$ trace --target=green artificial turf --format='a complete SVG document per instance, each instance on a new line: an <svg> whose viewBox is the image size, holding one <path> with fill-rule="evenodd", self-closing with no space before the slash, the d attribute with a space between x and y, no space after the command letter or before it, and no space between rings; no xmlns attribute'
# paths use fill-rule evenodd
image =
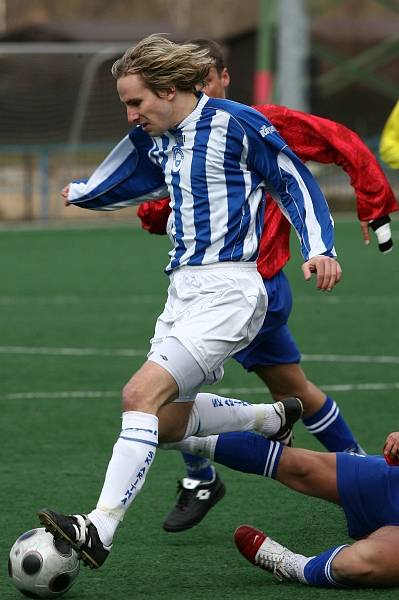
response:
<svg viewBox="0 0 399 600"><path fill-rule="evenodd" d="M20 533L37 525L36 510L48 505L66 512L89 511L96 503L109 457L120 426L120 388L144 360L155 320L163 305L168 278L161 273L167 261L168 240L131 228L114 226L109 228L6 230L0 231L0 421L1 425L0 498L0 596L2 600L22 598L7 579L7 559L10 546ZM148 600L259 599L373 598L375 590L344 591L315 589L295 584L282 584L245 561L234 548L231 537L238 524L249 523L265 529L279 541L309 556L348 539L340 509L319 500L301 496L272 481L219 468L228 490L225 497L198 527L180 534L167 534L160 526L175 498L176 480L184 474L179 453L159 451L144 489L129 511L115 539L114 550L104 567L96 573L83 569L67 599L144 599ZM397 249L383 257L374 245L364 247L354 218L337 221L337 248L344 271L343 281L331 295L316 291L314 280L307 284L301 277L298 243L292 238L293 258L286 270L292 284L295 302L290 326L306 359L302 364L308 376L334 397L363 447L370 452L379 453L387 432L398 429L399 357L399 330L398 219L393 222ZM255 403L270 399L259 380L232 361L226 365L226 377L214 389ZM295 445L318 449L322 448L299 423ZM393 591L378 590L378 600L392 598Z"/></svg>

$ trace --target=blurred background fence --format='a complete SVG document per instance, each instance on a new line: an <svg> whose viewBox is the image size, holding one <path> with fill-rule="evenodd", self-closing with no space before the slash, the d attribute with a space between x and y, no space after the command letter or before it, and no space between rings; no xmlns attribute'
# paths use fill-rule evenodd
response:
<svg viewBox="0 0 399 600"><path fill-rule="evenodd" d="M198 37L212 37L224 45L232 78L230 98L248 103L280 103L340 121L360 134L378 157L379 136L384 122L399 95L399 2L391 0L347 0L314 2L310 0L246 0L246 14L242 15L242 3L235 0L204 0L200 7L191 0L148 0L145 8L141 2L116 1L113 6L99 0L72 0L64 6L44 0L0 0L0 26L3 30L0 40L0 221L93 218L104 218L104 214L64 207L58 192L71 180L88 176L109 150L128 130L124 109L120 103L110 71L112 62L137 40L151 32L164 31L177 41ZM310 165L315 172L334 210L354 209L353 195L345 172L330 166ZM386 170L391 183L399 194L399 172ZM123 211L117 211L105 218L123 218Z"/></svg>
<svg viewBox="0 0 399 600"><path fill-rule="evenodd" d="M110 65L126 49L126 45L115 45L68 43L27 43L23 44L0 44L0 67L3 75L0 87L0 219L40 219L93 217L93 213L65 209L58 193L70 180L86 177L127 129L124 111L116 93L114 80L110 74Z"/></svg>

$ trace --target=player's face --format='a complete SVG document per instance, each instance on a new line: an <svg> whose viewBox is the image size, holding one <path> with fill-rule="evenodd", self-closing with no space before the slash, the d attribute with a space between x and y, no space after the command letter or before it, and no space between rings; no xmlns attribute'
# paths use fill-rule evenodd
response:
<svg viewBox="0 0 399 600"><path fill-rule="evenodd" d="M230 77L228 72L225 67L220 74L215 67L211 67L211 68L205 80L205 85L203 90L208 96L216 98L226 98L226 90L230 82Z"/></svg>
<svg viewBox="0 0 399 600"><path fill-rule="evenodd" d="M175 95L175 91L166 92L162 92L158 95L146 86L140 75L136 74L132 74L121 77L117 81L117 88L120 99L126 107L127 113L127 118L130 125L142 125L143 130L151 136L157 136L162 134L168 129L174 126L173 110L172 101Z"/></svg>

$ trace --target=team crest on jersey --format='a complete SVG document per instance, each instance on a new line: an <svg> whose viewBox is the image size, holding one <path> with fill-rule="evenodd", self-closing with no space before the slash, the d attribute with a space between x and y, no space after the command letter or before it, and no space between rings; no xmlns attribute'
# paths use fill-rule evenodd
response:
<svg viewBox="0 0 399 600"><path fill-rule="evenodd" d="M269 126L263 125L262 126L259 131L262 137L265 137L270 134L276 131L275 127L273 125Z"/></svg>
<svg viewBox="0 0 399 600"><path fill-rule="evenodd" d="M180 146L176 146L173 148L172 155L172 172L177 173L180 169L184 158L184 154Z"/></svg>

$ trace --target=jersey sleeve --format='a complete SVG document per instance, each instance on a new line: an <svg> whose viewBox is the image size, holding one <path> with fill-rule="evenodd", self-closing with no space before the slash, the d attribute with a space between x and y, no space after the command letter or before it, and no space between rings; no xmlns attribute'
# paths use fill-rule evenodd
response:
<svg viewBox="0 0 399 600"><path fill-rule="evenodd" d="M260 175L282 211L294 227L300 241L302 254L305 260L321 254L335 257L334 240L334 224L325 198L313 176L304 164L287 145L271 123L257 112L248 110L239 119L246 133L248 140L248 165Z"/></svg>
<svg viewBox="0 0 399 600"><path fill-rule="evenodd" d="M132 205L137 205L143 201L164 198L168 193L163 173L160 167L150 160L148 153L151 147L150 137L136 127L132 132L120 141L86 181L78 182L72 182L69 187L69 194L68 199L70 203L85 208L95 210L113 210Z"/></svg>
<svg viewBox="0 0 399 600"><path fill-rule="evenodd" d="M355 132L339 123L310 114L276 105L256 106L263 115L267 117L276 128L292 150L304 161L313 161L325 164L335 164L343 169L348 175L356 197L356 209L360 220L369 221L399 210L399 206L392 189L380 165L372 152ZM398 132L398 152L399 150L399 130ZM399 110L398 112L398 130L399 128Z"/></svg>

